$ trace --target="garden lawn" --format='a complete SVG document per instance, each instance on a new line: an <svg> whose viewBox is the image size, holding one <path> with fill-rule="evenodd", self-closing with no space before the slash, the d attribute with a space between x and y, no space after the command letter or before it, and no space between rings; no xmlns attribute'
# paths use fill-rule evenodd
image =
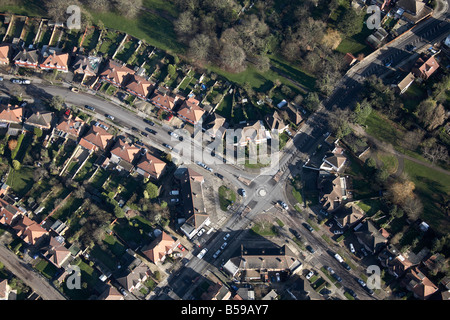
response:
<svg viewBox="0 0 450 320"><path fill-rule="evenodd" d="M450 176L406 159L404 161L404 170L415 184L416 188L415 193L419 196L422 201L424 208L421 218L429 224L434 230L442 235L450 233L450 222L445 213L444 205L448 201L450 192Z"/></svg>
<svg viewBox="0 0 450 320"><path fill-rule="evenodd" d="M34 183L33 176L33 169L28 167L22 167L20 170L16 171L12 169L11 170L8 176L7 184L9 185L12 191L18 195L16 196L22 197L30 190Z"/></svg>

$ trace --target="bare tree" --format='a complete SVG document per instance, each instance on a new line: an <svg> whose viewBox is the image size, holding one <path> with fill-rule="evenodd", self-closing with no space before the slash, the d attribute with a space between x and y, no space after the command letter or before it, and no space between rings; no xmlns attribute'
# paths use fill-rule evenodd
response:
<svg viewBox="0 0 450 320"><path fill-rule="evenodd" d="M414 221L418 219L423 211L423 205L419 198L417 196L413 196L405 199L403 201L402 207L406 213L408 217L408 219Z"/></svg>
<svg viewBox="0 0 450 320"><path fill-rule="evenodd" d="M448 151L446 147L440 144L435 144L430 146L426 146L423 148L423 152L424 156L428 159L434 164L438 161L444 161L448 162Z"/></svg>

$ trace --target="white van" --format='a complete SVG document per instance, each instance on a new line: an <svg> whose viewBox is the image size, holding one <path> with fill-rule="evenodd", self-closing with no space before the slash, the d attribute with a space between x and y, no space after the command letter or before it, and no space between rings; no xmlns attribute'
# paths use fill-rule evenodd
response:
<svg viewBox="0 0 450 320"><path fill-rule="evenodd" d="M344 262L343 258L338 254L336 253L334 256L336 260L337 260L341 263Z"/></svg>

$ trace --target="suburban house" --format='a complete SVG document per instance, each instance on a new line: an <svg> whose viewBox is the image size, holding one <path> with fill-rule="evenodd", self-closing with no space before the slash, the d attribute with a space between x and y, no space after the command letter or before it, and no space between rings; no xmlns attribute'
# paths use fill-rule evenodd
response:
<svg viewBox="0 0 450 320"><path fill-rule="evenodd" d="M207 289L201 296L200 300L229 300L231 296L231 292L228 289L223 283L217 282L212 284L207 288Z"/></svg>
<svg viewBox="0 0 450 320"><path fill-rule="evenodd" d="M131 171L133 167L132 163L141 149L137 147L126 142L121 139L117 139L116 143L114 145L111 150L111 155L110 162L113 163L127 171Z"/></svg>
<svg viewBox="0 0 450 320"><path fill-rule="evenodd" d="M21 214L18 208L10 204L4 200L5 199L0 198L0 223L4 224L5 225L11 225L13 221L17 216Z"/></svg>
<svg viewBox="0 0 450 320"><path fill-rule="evenodd" d="M125 64L122 64L113 60L108 60L107 64L103 71L99 74L100 79L106 81L115 86L119 88L122 87L125 82L127 77L134 74L134 71L126 66Z"/></svg>
<svg viewBox="0 0 450 320"><path fill-rule="evenodd" d="M256 120L251 124L247 123L236 130L237 132L237 141L234 145L245 146L250 143L255 144L260 144L267 141L266 129L265 128L262 120Z"/></svg>
<svg viewBox="0 0 450 320"><path fill-rule="evenodd" d="M378 259L383 267L387 269L388 273L398 278L402 276L406 273L408 269L412 267L414 264L404 256L401 253L393 244L388 244L378 255Z"/></svg>
<svg viewBox="0 0 450 320"><path fill-rule="evenodd" d="M426 277L426 275L420 270L418 266L416 266L409 269L401 283L406 287L406 289L412 292L415 298L423 300L429 299L432 295L438 291L438 287Z"/></svg>
<svg viewBox="0 0 450 320"><path fill-rule="evenodd" d="M227 123L225 118L213 112L206 117L202 124L202 130L208 135L212 138L223 138L228 127L228 123Z"/></svg>
<svg viewBox="0 0 450 320"><path fill-rule="evenodd" d="M51 50L50 52L46 52L43 54L41 63L39 65L40 68L44 70L55 70L63 72L68 72L68 66L69 54L67 53L58 53L55 51Z"/></svg>
<svg viewBox="0 0 450 320"><path fill-rule="evenodd" d="M224 265L224 269L235 278L245 282L252 281L266 281L277 273L283 273L288 276L301 269L301 264L294 253L285 245L281 247L248 248L241 245L240 255L230 258Z"/></svg>
<svg viewBox="0 0 450 320"><path fill-rule="evenodd" d="M153 93L148 101L155 106L168 112L172 113L174 107L177 100L177 98L171 95L167 88L158 87Z"/></svg>
<svg viewBox="0 0 450 320"><path fill-rule="evenodd" d="M23 119L23 108L16 105L17 106L13 106L10 104L6 105L0 105L0 122L9 123L13 123L17 124L22 123Z"/></svg>
<svg viewBox="0 0 450 320"><path fill-rule="evenodd" d="M107 288L98 296L98 300L124 300L124 298L122 294L114 287L110 285L107 285Z"/></svg>
<svg viewBox="0 0 450 320"><path fill-rule="evenodd" d="M86 149L90 150L94 152L101 151L105 151L109 147L113 140L113 135L107 132L108 131L99 125L92 125L87 134L80 140L79 144Z"/></svg>
<svg viewBox="0 0 450 320"><path fill-rule="evenodd" d="M170 235L163 231L162 231L160 235L149 244L141 249L142 253L153 263L163 262L168 254L171 254L174 250L179 245L179 241L175 241Z"/></svg>
<svg viewBox="0 0 450 320"><path fill-rule="evenodd" d="M31 50L23 49L13 58L14 64L20 67L33 68L38 68L39 60L39 55L37 50Z"/></svg>
<svg viewBox="0 0 450 320"><path fill-rule="evenodd" d="M129 78L125 85L124 86L127 92L141 99L146 100L149 94L154 88L154 83L141 76L139 76L135 74L130 74Z"/></svg>
<svg viewBox="0 0 450 320"><path fill-rule="evenodd" d="M209 223L209 217L205 209L203 194L203 184L204 180L203 176L189 168L187 168L180 179L181 187L181 195L183 203L183 208L185 220L184 224L180 228L183 233L190 239L205 225Z"/></svg>
<svg viewBox="0 0 450 320"><path fill-rule="evenodd" d="M402 94L408 90L408 89L415 80L415 77L413 73L411 72L410 72L398 83L397 88L401 95Z"/></svg>
<svg viewBox="0 0 450 320"><path fill-rule="evenodd" d="M82 77L81 84L87 79L91 78L96 77L99 71L99 67L101 62L101 57L93 56L77 55L74 62L72 67L74 75L81 75Z"/></svg>
<svg viewBox="0 0 450 320"><path fill-rule="evenodd" d="M366 221L360 224L354 229L355 231L354 233L357 238L359 243L365 247L369 252L374 253L378 252L384 247L387 242L387 238L383 235L382 230L378 229L370 220L366 220Z"/></svg>
<svg viewBox="0 0 450 320"><path fill-rule="evenodd" d="M418 0L399 0L396 4L396 9L397 9L396 13L402 17L405 20L411 23L415 24L432 14L433 9L427 6L426 6L425 2Z"/></svg>
<svg viewBox="0 0 450 320"><path fill-rule="evenodd" d="M61 137L65 139L71 139L76 141L80 137L84 130L86 126L86 124L83 120L78 117L73 118L72 114L71 116L64 115L59 122L55 127L52 132L52 136L57 136Z"/></svg>
<svg viewBox="0 0 450 320"><path fill-rule="evenodd" d="M351 228L365 216L365 212L361 209L353 202L349 202L342 206L338 207L334 212L334 219L339 227L343 228L347 227Z"/></svg>
<svg viewBox="0 0 450 320"><path fill-rule="evenodd" d="M276 111L274 111L273 114L266 115L264 119L267 125L269 130L273 133L278 135L285 131L288 127L288 126L281 117L279 113Z"/></svg>
<svg viewBox="0 0 450 320"><path fill-rule="evenodd" d="M298 108L293 104L291 103L287 103L282 109L281 107L281 111L285 111L287 113L288 119L290 122L296 126L299 126L302 122L304 120L302 114Z"/></svg>
<svg viewBox="0 0 450 320"><path fill-rule="evenodd" d="M1 45L0 43L0 64L3 65L7 65L11 62L10 61L11 45L6 43L2 43Z"/></svg>
<svg viewBox="0 0 450 320"><path fill-rule="evenodd" d="M335 144L335 148L333 150L331 154L327 154L323 159L323 162L320 167L320 170L324 170L334 172L340 172L343 168L345 164L346 160L346 158L343 154L343 149L339 147Z"/></svg>
<svg viewBox="0 0 450 320"><path fill-rule="evenodd" d="M163 173L166 168L167 164L163 161L161 159L157 158L148 152L146 152L138 161L136 166L135 171L140 174L146 178L151 179L158 180Z"/></svg>
<svg viewBox="0 0 450 320"><path fill-rule="evenodd" d="M25 120L24 124L24 128L29 131L33 131L35 126L36 127L42 130L48 130L51 128L53 119L53 112L42 112L36 111L38 112L33 113L29 118Z"/></svg>
<svg viewBox="0 0 450 320"><path fill-rule="evenodd" d="M178 116L181 120L186 121L194 125L195 125L200 121L201 121L205 112L199 105L200 102L194 98L193 97L189 97L186 101L185 99L177 113Z"/></svg>
<svg viewBox="0 0 450 320"><path fill-rule="evenodd" d="M9 287L8 280L6 279L0 279L0 301L10 300L11 299L12 301L12 297L14 297L15 296L10 294L13 292L14 292L10 286Z"/></svg>
<svg viewBox="0 0 450 320"><path fill-rule="evenodd" d="M64 246L64 239L59 236L57 237L50 237L50 241L44 254L44 257L58 268L61 268L68 260L71 255L69 249Z"/></svg>
<svg viewBox="0 0 450 320"><path fill-rule="evenodd" d="M23 240L27 243L31 245L35 245L38 241L42 239L43 236L47 234L47 231L44 229L37 223L26 216L22 216L20 220L12 227L16 232L17 236Z"/></svg>
<svg viewBox="0 0 450 320"><path fill-rule="evenodd" d="M420 57L416 62L413 68L412 67L412 72L415 76L417 78L423 80L427 80L439 67L439 65L434 56L430 56L432 57Z"/></svg>
<svg viewBox="0 0 450 320"><path fill-rule="evenodd" d="M141 263L141 264L135 267L132 271L126 270L126 275L123 276L116 279L119 284L125 289L130 292L131 292L135 289L139 289L142 284L143 281L144 283L147 279L150 271L148 267L143 263Z"/></svg>
<svg viewBox="0 0 450 320"><path fill-rule="evenodd" d="M320 198L320 202L325 210L326 210L330 213L335 211L348 197L347 190L347 184L346 179L347 178L333 175L330 175L323 179L319 183L319 188L321 196Z"/></svg>
<svg viewBox="0 0 450 320"><path fill-rule="evenodd" d="M349 67L353 66L354 64L358 61L356 57L352 56L354 55L350 53L346 53L346 55L344 57L345 64Z"/></svg>

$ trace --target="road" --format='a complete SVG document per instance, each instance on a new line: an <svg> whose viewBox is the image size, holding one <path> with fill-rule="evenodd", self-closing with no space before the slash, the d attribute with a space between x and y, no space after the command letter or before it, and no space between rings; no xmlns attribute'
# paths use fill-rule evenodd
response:
<svg viewBox="0 0 450 320"><path fill-rule="evenodd" d="M67 300L64 296L44 278L25 263L16 255L7 248L2 244L0 244L0 261L4 264L7 269L13 273L45 300Z"/></svg>

